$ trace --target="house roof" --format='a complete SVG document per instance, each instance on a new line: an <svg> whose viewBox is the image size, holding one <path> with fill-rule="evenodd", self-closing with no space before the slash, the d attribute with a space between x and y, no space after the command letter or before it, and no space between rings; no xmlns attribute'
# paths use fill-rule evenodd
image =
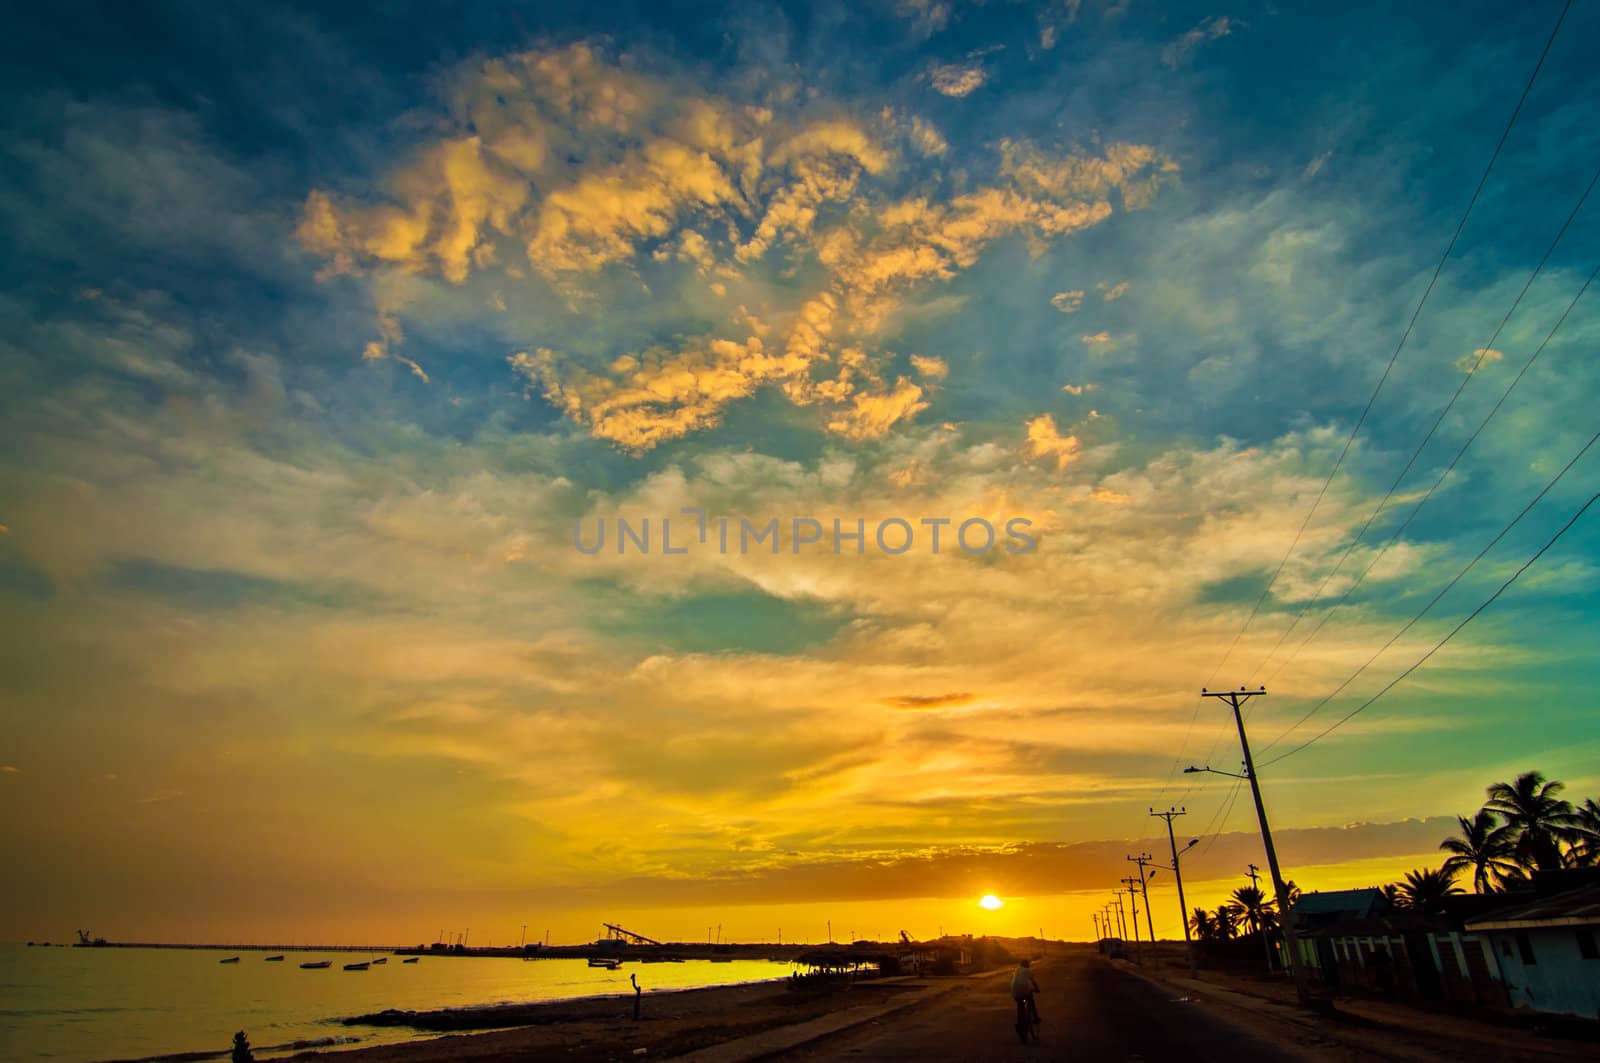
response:
<svg viewBox="0 0 1600 1063"><path fill-rule="evenodd" d="M1375 888L1357 889L1303 893L1294 904L1293 911L1298 916L1344 916L1358 918L1367 918L1389 906L1381 891Z"/></svg>
<svg viewBox="0 0 1600 1063"><path fill-rule="evenodd" d="M1523 929L1591 925L1600 926L1600 885L1592 885L1570 890L1503 909L1467 920L1466 925L1469 930Z"/></svg>

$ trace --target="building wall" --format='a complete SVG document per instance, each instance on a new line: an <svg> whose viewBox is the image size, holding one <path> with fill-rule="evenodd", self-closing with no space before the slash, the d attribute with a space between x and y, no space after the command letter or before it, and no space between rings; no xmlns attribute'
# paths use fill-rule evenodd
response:
<svg viewBox="0 0 1600 1063"><path fill-rule="evenodd" d="M1534 963L1525 962L1514 931L1489 931L1485 936L1490 939L1510 1004L1514 1008L1600 1020L1600 959L1585 959L1580 952L1576 927L1525 930ZM1588 931L1600 938L1600 928L1590 927Z"/></svg>

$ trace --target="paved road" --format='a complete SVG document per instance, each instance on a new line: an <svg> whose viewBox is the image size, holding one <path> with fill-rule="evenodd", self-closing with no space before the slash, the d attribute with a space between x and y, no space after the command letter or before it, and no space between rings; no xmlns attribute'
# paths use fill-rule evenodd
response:
<svg viewBox="0 0 1600 1063"><path fill-rule="evenodd" d="M1015 1015L1006 977L980 979L934 1002L769 1058L778 1060L929 1061L976 1063L1019 1061L1180 1061L1186 1063L1284 1063L1298 1059L1208 1015L1202 1005L1183 1000L1095 956L1054 960L1040 966L1041 1043L1025 1046L1018 1044L1012 1024Z"/></svg>

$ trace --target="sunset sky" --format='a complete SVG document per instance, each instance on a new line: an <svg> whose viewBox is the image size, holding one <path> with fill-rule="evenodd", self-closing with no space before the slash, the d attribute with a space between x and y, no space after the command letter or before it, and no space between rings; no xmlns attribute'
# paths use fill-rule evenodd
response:
<svg viewBox="0 0 1600 1063"><path fill-rule="evenodd" d="M1574 5L1435 284L1432 277L1561 12L1561 4L1297 5L889 0L794 6L386 3L376 15L287 2L36 7L7 30L0 97L0 631L0 939L65 939L78 926L118 939L416 942L471 927L473 942L593 939L603 918L660 938L803 938L989 931L1081 937L1136 851L1167 855L1158 808L1179 804L1191 903L1217 904L1263 856L1247 792L1187 764L1239 770L1231 716L1200 687L1267 686L1248 718L1287 875L1306 889L1383 883L1424 862L1488 783L1537 767L1581 796L1600 792L1600 505L1423 667L1334 733L1268 766L1385 687L1510 577L1598 489L1600 446L1589 452L1430 611L1301 727L1284 732L1384 647L1600 430L1600 282L1574 302L1600 258L1600 189L1550 247L1600 166L1599 5ZM1151 886L1158 932L1181 933L1166 872ZM956 526L978 517L998 530L992 549L962 550ZM616 518L651 527L650 549L617 553ZM1332 471L1427 290L1427 299L1331 483ZM1462 382L1461 394L1375 520L1370 518ZM1503 405L1412 519L1412 512L1514 380ZM738 551L741 518L780 537ZM815 519L822 540L794 547L795 519ZM1034 550L1005 537L1011 519L1027 520ZM835 549L833 521L867 536Z"/></svg>

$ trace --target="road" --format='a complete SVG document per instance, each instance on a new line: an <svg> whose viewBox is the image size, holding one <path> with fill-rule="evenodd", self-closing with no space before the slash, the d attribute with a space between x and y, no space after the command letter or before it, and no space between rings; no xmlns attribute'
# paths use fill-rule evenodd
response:
<svg viewBox="0 0 1600 1063"><path fill-rule="evenodd" d="M1009 974L975 980L935 1001L769 1058L777 1060L940 1061L979 1063L1018 1061L1181 1061L1185 1063L1285 1063L1300 1059L1206 1013L1202 1005L1181 999L1098 957L1080 956L1047 961L1039 966L1041 1027L1039 1044L1019 1045L1013 1027L1015 1011L1008 993Z"/></svg>

